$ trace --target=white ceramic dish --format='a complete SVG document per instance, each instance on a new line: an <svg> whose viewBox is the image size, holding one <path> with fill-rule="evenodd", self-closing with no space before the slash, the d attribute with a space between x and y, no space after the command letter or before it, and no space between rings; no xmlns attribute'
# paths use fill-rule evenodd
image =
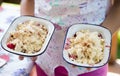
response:
<svg viewBox="0 0 120 76"><path fill-rule="evenodd" d="M31 16L21 16L17 18L13 21L8 29L4 35L1 41L1 44L2 48L9 52L20 55L27 56L36 56L41 54L46 50L47 46L48 45L53 33L55 28L54 27L53 23L45 19L37 17ZM9 48L8 48L6 44L8 39L10 35L10 32L14 30L16 30L14 29L18 26L16 25L25 21L27 21L28 20L32 20L37 21L46 26L48 30L48 33L44 43L43 42L43 46L40 51L33 54L29 54L15 51Z"/></svg>
<svg viewBox="0 0 120 76"><path fill-rule="evenodd" d="M109 30L106 28L101 26L86 24L74 24L76 25L72 25L72 26L68 28L65 39L63 49L63 57L65 60L66 61L71 64L78 65L76 66L89 67L99 67L105 65L108 61L110 56L110 52L111 40L111 34ZM69 57L67 50L65 50L65 45L67 42L66 43L67 39L68 38L69 38L73 36L77 31L82 30L83 29L89 29L91 31L97 31L101 33L105 41L104 52L104 57L102 61L96 64L92 65L79 63L72 61Z"/></svg>

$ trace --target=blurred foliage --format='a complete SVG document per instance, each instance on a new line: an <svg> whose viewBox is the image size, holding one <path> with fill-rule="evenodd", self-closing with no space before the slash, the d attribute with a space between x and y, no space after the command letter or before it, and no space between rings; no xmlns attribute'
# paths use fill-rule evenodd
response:
<svg viewBox="0 0 120 76"><path fill-rule="evenodd" d="M120 57L120 29L118 32L118 50L117 55L119 59Z"/></svg>
<svg viewBox="0 0 120 76"><path fill-rule="evenodd" d="M0 4L3 2L11 3L20 4L20 1L22 0L0 0Z"/></svg>

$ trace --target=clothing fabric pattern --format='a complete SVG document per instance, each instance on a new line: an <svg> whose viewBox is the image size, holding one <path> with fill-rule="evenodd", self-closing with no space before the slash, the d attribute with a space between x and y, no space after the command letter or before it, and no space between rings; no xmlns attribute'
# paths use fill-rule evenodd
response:
<svg viewBox="0 0 120 76"><path fill-rule="evenodd" d="M53 22L56 28L52 38L49 45L46 50L45 53L38 57L37 63L42 67L49 76L53 76L54 70L54 68L61 65L61 66L65 66L65 67L68 71L70 76L76 76L80 74L93 71L98 69L100 68L93 68L89 69L87 68L79 67L69 64L63 59L62 54L62 50L65 36L67 28L73 24L78 23L84 23L100 25L104 20L105 18L105 16L109 6L109 0L43 0L36 0L36 16L40 17L45 18ZM44 62L43 60L44 58Z"/></svg>

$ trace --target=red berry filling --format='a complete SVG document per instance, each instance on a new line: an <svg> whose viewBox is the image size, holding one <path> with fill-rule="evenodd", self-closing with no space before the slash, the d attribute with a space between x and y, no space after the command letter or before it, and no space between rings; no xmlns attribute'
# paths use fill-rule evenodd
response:
<svg viewBox="0 0 120 76"><path fill-rule="evenodd" d="M75 61L78 57L78 56L73 54L69 54L69 57L75 59Z"/></svg>
<svg viewBox="0 0 120 76"><path fill-rule="evenodd" d="M8 48L13 49L15 48L15 45L11 43L8 43L7 46Z"/></svg>

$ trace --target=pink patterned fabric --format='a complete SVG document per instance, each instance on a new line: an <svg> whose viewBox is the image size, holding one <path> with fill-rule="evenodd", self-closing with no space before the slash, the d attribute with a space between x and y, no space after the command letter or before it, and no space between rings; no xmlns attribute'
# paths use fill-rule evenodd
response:
<svg viewBox="0 0 120 76"><path fill-rule="evenodd" d="M80 76L107 76L107 74L108 68L107 70L108 66L109 65L106 65L97 70L83 74L77 75Z"/></svg>
<svg viewBox="0 0 120 76"><path fill-rule="evenodd" d="M106 65L97 70L90 72L82 74L77 75L80 76L97 76L95 75L100 76L107 76L107 74L108 68L107 70L108 66L109 65ZM67 70L64 66L59 66L55 68L54 71L54 76L69 76L69 74ZM37 75L40 76L47 76L43 70L35 63L37 71Z"/></svg>
<svg viewBox="0 0 120 76"><path fill-rule="evenodd" d="M64 66L59 66L55 68L54 71L54 75L57 76L69 76L68 73L68 72Z"/></svg>
<svg viewBox="0 0 120 76"><path fill-rule="evenodd" d="M39 56L37 61L39 65L42 65L43 70L50 76L54 76L54 69L59 66L64 66L67 70L69 74L69 76L76 76L80 74L82 74L88 72L94 71L100 69L98 68L91 68L89 71L87 68L75 66L68 63L63 59L62 54L62 50L64 42L64 38L65 38L66 31L72 24L79 23L84 23L95 24L99 25L104 21L107 9L108 9L109 0L35 0L36 6L35 13L36 11L36 16L44 18L49 20L53 22L56 28L51 40L50 39L50 44L49 44L45 53L40 56ZM44 60L44 61L42 60L43 58ZM105 68L107 68L106 66Z"/></svg>
<svg viewBox="0 0 120 76"><path fill-rule="evenodd" d="M34 64L36 67L37 72L37 76L47 76L45 72L39 67L41 66L38 66L35 62Z"/></svg>

